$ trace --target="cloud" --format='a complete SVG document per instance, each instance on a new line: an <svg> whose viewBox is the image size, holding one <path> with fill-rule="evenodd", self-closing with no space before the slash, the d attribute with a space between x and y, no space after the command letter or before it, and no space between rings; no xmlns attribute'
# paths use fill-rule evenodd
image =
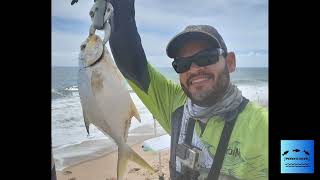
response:
<svg viewBox="0 0 320 180"><path fill-rule="evenodd" d="M239 56L266 56L268 55L268 51L264 50L254 50L250 51L236 51L235 53Z"/></svg>
<svg viewBox="0 0 320 180"><path fill-rule="evenodd" d="M268 55L261 55L257 56L236 56L236 66L239 67L268 67Z"/></svg>
<svg viewBox="0 0 320 180"><path fill-rule="evenodd" d="M80 1L72 6L70 5L71 0L52 0L52 16L55 17L64 18L77 21L83 21L88 23L91 21L89 16L89 12L93 4L93 0L78 0Z"/></svg>
<svg viewBox="0 0 320 180"><path fill-rule="evenodd" d="M247 56L253 57L264 56L268 51L268 7L267 0L192 0L177 0L173 1L165 0L154 0L150 1L142 0L135 0L135 15L138 29L147 57L156 65L162 66L170 64L171 60L166 55L165 50L166 46L170 39L185 28L188 24L209 24L215 27L219 31L226 43L229 51L235 51L241 58ZM93 0L81 0L76 4L71 6L69 0L52 0L53 33L57 33L53 37L53 47L52 51L56 53L61 52L77 52L81 42L83 41L88 32L90 23L89 10L93 4ZM154 61L153 59L167 59L169 63L159 60ZM262 50L266 52L261 54L256 50ZM267 64L267 58L263 58L265 62L260 64ZM251 50L253 54L248 54ZM239 61L241 66L242 60Z"/></svg>
<svg viewBox="0 0 320 180"><path fill-rule="evenodd" d="M52 65L55 66L77 66L78 64L78 57L80 50L80 45L84 42L88 35L87 33L75 33L60 31L53 31L52 34ZM103 37L104 33L100 31L96 31L98 36ZM110 49L109 44L106 45L108 49L111 53Z"/></svg>
<svg viewBox="0 0 320 180"><path fill-rule="evenodd" d="M52 48L53 52L72 52L79 51L80 47L80 45L85 39L87 37L86 34L76 34L58 31L53 31L52 34Z"/></svg>
<svg viewBox="0 0 320 180"><path fill-rule="evenodd" d="M264 49L256 49L258 50L244 51L237 51L235 52L236 56L236 61L237 67L268 67L268 60L269 56L268 55L268 51Z"/></svg>
<svg viewBox="0 0 320 180"><path fill-rule="evenodd" d="M209 24L214 26L220 33L226 42L229 49L236 50L247 50L256 48L259 49L263 48L267 50L268 29L267 22L267 1L263 0L251 1L227 0L202 0L201 2L196 0L183 1L179 0L175 1L163 1L159 0L151 1L138 1L136 3L136 18L138 29L141 34L150 32L150 31L165 35L167 41L176 34L184 29L188 24Z"/></svg>
<svg viewBox="0 0 320 180"><path fill-rule="evenodd" d="M169 58L165 55L161 55L157 56L149 56L148 58L148 62L152 65L156 67L172 67L171 63L172 63L173 60Z"/></svg>
<svg viewBox="0 0 320 180"><path fill-rule="evenodd" d="M80 48L81 43L85 40L86 36L83 34L76 34L60 31L53 31L52 34L52 65L55 66L77 66L78 62L77 60Z"/></svg>

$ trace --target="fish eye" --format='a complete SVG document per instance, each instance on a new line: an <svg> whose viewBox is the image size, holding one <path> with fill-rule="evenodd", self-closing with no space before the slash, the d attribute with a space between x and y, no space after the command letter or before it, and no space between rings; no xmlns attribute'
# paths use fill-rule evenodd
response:
<svg viewBox="0 0 320 180"><path fill-rule="evenodd" d="M83 43L80 47L81 50L85 49L86 45L84 44Z"/></svg>

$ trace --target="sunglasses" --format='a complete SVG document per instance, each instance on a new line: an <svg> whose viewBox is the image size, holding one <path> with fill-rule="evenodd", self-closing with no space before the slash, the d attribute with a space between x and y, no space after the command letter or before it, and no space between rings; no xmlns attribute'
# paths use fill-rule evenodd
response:
<svg viewBox="0 0 320 180"><path fill-rule="evenodd" d="M192 64L193 63L194 63L199 66L202 67L217 63L219 60L219 56L222 55L226 56L226 53L220 48L213 48L215 49L210 48L203 51L201 51L189 57L186 57L174 58L174 60L172 63L173 68L174 68L177 73L183 73L189 70Z"/></svg>

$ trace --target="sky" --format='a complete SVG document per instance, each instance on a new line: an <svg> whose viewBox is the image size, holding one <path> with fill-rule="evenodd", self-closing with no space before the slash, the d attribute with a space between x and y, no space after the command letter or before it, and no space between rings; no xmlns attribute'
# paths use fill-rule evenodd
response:
<svg viewBox="0 0 320 180"><path fill-rule="evenodd" d="M166 54L166 47L171 38L180 32L187 26L193 24L207 24L216 28L226 43L229 52L231 51L235 52L236 56L237 67L268 67L268 0L177 0L173 1L167 0L135 0L135 17L138 30L148 61L153 65L157 67L171 67L172 60ZM71 7L70 0L52 0L52 66L78 66L78 56L81 43L87 38L91 21L89 16L89 12L93 4L93 0L80 0ZM97 34L103 37L103 32L98 31ZM107 48L110 50L108 43Z"/></svg>

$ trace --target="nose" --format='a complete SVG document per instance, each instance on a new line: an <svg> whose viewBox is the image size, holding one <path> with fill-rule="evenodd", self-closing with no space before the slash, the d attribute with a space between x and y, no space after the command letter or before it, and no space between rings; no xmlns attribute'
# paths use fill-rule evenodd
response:
<svg viewBox="0 0 320 180"><path fill-rule="evenodd" d="M198 64L192 63L190 67L189 72L196 71L198 71L200 69L205 68L197 65Z"/></svg>

